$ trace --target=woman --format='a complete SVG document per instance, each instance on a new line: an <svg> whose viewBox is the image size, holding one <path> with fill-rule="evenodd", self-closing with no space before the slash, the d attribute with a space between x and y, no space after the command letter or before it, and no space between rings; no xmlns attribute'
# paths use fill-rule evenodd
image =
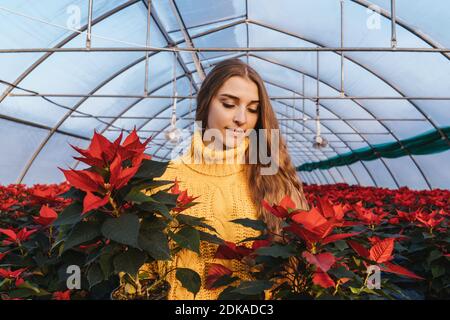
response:
<svg viewBox="0 0 450 320"><path fill-rule="evenodd" d="M165 173L159 180L178 180L181 191L187 189L190 196L199 196L198 203L183 213L206 218L208 223L214 227L222 239L235 243L246 238L261 235L257 231L229 221L240 218L263 219L273 233L280 233L280 220L263 209L260 201L264 199L270 203L278 203L285 195L289 195L300 208L307 209L307 203L304 196L301 183L292 164L283 139L279 135L276 140L271 139L271 129L280 129L262 79L254 69L238 59L230 59L219 63L206 77L197 96L196 124L201 122L203 129L194 133L190 149L181 157L171 161ZM201 241L201 256L191 251L182 250L171 266L191 268L201 275L202 287L196 298L201 300L217 298L223 288L209 290L204 287L208 267L210 263L219 263L233 270L243 279L250 279L242 263L228 260L214 259L214 255L217 245ZM280 149L270 155L271 161L276 161L277 169L275 174L261 174L261 170L265 165L249 161L250 153L249 144L258 144L265 143L269 151L274 142ZM180 285L175 276L175 272L171 272L167 279L171 286L168 299L192 299L193 295ZM257 134L257 140L245 134L252 130L267 129L267 133L262 139ZM199 151L202 157L200 162L195 156ZM216 137L212 143L212 136ZM219 133L215 135L210 132Z"/></svg>

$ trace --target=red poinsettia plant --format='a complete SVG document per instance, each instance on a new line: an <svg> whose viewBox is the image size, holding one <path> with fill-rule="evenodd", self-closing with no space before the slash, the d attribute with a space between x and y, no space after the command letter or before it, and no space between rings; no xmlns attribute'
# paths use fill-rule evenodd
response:
<svg viewBox="0 0 450 320"><path fill-rule="evenodd" d="M69 204L70 200L64 199L60 195L68 190L69 186L65 184L58 185L36 185L32 187L27 187L23 185L12 185L5 187L0 187L0 199L6 201L0 201L2 205L0 211L0 260L0 297L5 300L12 299L21 299L33 297L46 299L52 297L52 293L57 291L57 270L56 265L57 255L50 250L56 239L56 232L51 225L61 211Z"/></svg>
<svg viewBox="0 0 450 320"><path fill-rule="evenodd" d="M450 190L417 191L404 188L396 190L340 184L319 186L304 185L305 194L312 208L308 212L297 210L291 200L287 197L277 204L264 203L266 209L283 221L283 233L277 237L269 232L262 221L238 219L233 222L261 231L261 236L238 243L224 242L205 230L203 221L184 214L184 210L194 203L195 198L179 188L178 182L149 179L152 174L156 177L163 169L144 156L137 172L119 190L120 182L110 183L110 167L115 158L93 150L103 142L117 150L118 145L98 137L86 151L95 158L88 169L68 171L76 176L78 171L98 172L93 184L98 190L90 189L91 196L86 200L88 192L65 183L57 185L18 185L0 186L0 299L86 299L107 298L120 281L118 275L125 256L131 263L131 257L141 257L136 252L146 251L148 261L155 262L175 253L184 245L195 252L198 248L198 239L219 243L216 257L239 260L253 277L253 281L239 279L237 272L219 264L209 264L206 287L224 287L222 298L240 299L265 297L274 299L311 298L376 299L385 298L408 299L446 299L450 296L449 233ZM117 219L126 214L138 216L140 224L138 242L140 249L105 236L101 228L107 219ZM67 289L67 268L74 264L82 267L82 290ZM121 172L114 174L119 179L126 179L137 158L136 154L122 162ZM177 278L191 277L190 287L193 293L199 288L195 275L186 270L166 270L179 273ZM137 297L138 285L125 272L124 276L129 298ZM138 276L142 291L147 289L146 282L152 271L143 272L139 269ZM380 272L380 286L370 286L377 277L367 271ZM149 243L156 244L150 256L151 245L146 246L147 235L151 235ZM85 212L84 204L97 208ZM152 285L163 282L164 273ZM114 203L104 200L108 192ZM130 264L135 271L140 262ZM82 179L74 183L91 184ZM149 171L140 177L140 169ZM252 246L243 246L244 242L251 242ZM96 207L103 200L106 204ZM123 148L126 143L117 143Z"/></svg>
<svg viewBox="0 0 450 320"><path fill-rule="evenodd" d="M191 269L181 268L161 271L145 267L159 261L168 262L183 248L199 253L200 240L220 243L220 239L214 234L215 230L202 219L188 216L183 212L195 203L196 197L190 196L187 190L181 190L177 181L157 180L164 172L168 163L154 161L144 152L150 139L141 142L135 130L122 141L122 134L112 142L95 132L90 144L86 150L72 146L81 156L74 158L88 166L84 169L61 169L68 182L60 185L37 185L30 189L20 184L0 188L0 211L0 295L2 299L110 299L163 299L168 289L165 279L169 272L176 272L176 278L195 296L200 288L200 276ZM74 266L80 269L80 287L68 288L67 284Z"/></svg>
<svg viewBox="0 0 450 320"><path fill-rule="evenodd" d="M266 210L282 220L282 233L277 235L277 242L262 221L234 220L234 222L262 231L262 237L243 240L253 242L251 249L240 244L226 243L218 247L216 257L223 259L235 259L244 263L255 280L242 282L232 271L221 265L214 265L209 269L207 281L210 288L226 286L221 295L222 299L264 298L281 299L303 298L386 299L431 298L436 292L423 290L427 282L437 282L417 265L421 262L412 260L415 255L408 252L408 247L416 245L419 240L425 246L425 239L414 237L424 226L430 233L434 231L434 240L428 245L443 250L434 258L443 264L447 262L444 246L446 240L437 235L436 226L444 223L446 218L431 213L420 218L415 225L408 228L395 220L397 213L385 212L383 207L370 206L358 197L358 201L332 201L326 196L313 196L309 194L311 209L306 211L296 209L294 202L287 196L278 204L262 203ZM440 275L443 282L449 276L444 273ZM426 246L429 255L433 249ZM447 231L440 228L439 232Z"/></svg>
<svg viewBox="0 0 450 320"><path fill-rule="evenodd" d="M74 158L90 166L81 170L62 170L68 182L73 187L64 195L72 199L72 204L63 211L52 225L60 227L60 240L55 247L59 248L60 254L71 252L83 253L78 263L87 279L85 289L92 292L96 288L109 288L99 293L108 295L113 282L119 280L119 289L114 292L113 299L150 299L155 297L152 292L158 290L158 297L163 287L167 289L167 285L164 281L169 272L175 272L182 285L195 295L200 289L200 276L191 269L181 268L166 270L163 275L143 267L156 261L169 261L180 250L184 248L198 253L202 230L206 227L215 232L202 220L181 213L194 204L195 197L189 196L186 190L180 191L177 181L156 180L164 173L168 163L155 161L144 153L147 145L151 139L141 142L135 129L122 141L122 133L113 143L96 132L87 150L73 147L82 156Z"/></svg>

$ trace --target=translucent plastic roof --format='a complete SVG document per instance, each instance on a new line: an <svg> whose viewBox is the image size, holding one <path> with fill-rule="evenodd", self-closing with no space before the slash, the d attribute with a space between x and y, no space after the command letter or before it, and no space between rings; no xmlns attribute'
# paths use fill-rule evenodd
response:
<svg viewBox="0 0 450 320"><path fill-rule="evenodd" d="M450 47L450 4L448 0L395 0L395 20L391 19L391 0L213 0L152 0L149 46L160 48L280 48L276 50L257 50L179 51L177 55L176 83L179 99L177 109L179 127L190 128L195 111L195 95L201 83L203 73L207 73L219 61L237 56L262 74L295 165L319 161L354 150L383 143L395 142L450 125L450 51L440 50ZM64 179L57 167L76 166L69 143L85 147L95 129L113 139L121 128L130 129L136 126L141 137L154 136L154 145L149 151L156 159L167 160L171 150L162 133L169 127L173 92L173 53L169 51L149 51L147 88L150 98L144 96L146 60L144 51L119 49L146 47L148 1L93 0L92 15L89 20L89 0L0 0L0 184L19 182L30 184L58 182ZM363 185L394 188L405 186L416 189L450 188L450 151L426 155L408 155L394 159L382 158L371 161L360 161L350 165L299 173L304 182L321 184L343 182ZM311 147L315 132L316 98L318 92L323 137L329 139L329 147L318 150ZM391 48L394 32L398 48L421 48L429 51L350 50L342 52L330 49L320 51L315 48ZM90 20L92 31L91 53L79 49L86 47L86 32ZM288 49L309 48L314 50L292 50ZM442 139L449 143L448 137L443 134Z"/></svg>

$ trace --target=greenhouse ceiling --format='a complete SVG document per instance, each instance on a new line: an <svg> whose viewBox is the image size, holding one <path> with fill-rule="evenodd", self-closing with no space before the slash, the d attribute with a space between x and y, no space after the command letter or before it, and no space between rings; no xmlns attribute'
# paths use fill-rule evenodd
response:
<svg viewBox="0 0 450 320"><path fill-rule="evenodd" d="M392 188L407 186L414 189L450 188L450 144L448 136L450 120L450 7L448 0L280 0L190 0L125 1L121 0L0 0L0 160L0 184L19 183L27 184L60 182L64 179L57 167L77 166L70 144L86 147L95 129L112 139L122 130L138 129L141 138L154 136L149 153L157 160L170 160L172 147L163 136L169 127L175 89L177 98L177 126L187 129L192 127L195 113L195 98L203 78L218 61L234 57L242 59L260 73L264 80L292 158L304 183L318 184L345 183ZM320 114L321 133L330 143L319 150L312 146L316 133L317 107Z"/></svg>

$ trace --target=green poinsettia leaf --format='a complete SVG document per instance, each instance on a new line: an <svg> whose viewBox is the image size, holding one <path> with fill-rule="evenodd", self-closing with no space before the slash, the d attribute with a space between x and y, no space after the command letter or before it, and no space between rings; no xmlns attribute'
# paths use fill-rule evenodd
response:
<svg viewBox="0 0 450 320"><path fill-rule="evenodd" d="M138 240L140 225L139 219L136 215L132 214L124 214L117 218L110 218L105 220L101 228L101 231L104 236L109 239L119 243L132 246L138 248Z"/></svg>
<svg viewBox="0 0 450 320"><path fill-rule="evenodd" d="M188 268L178 268L176 271L176 277L181 283L184 288L186 288L189 292L193 293L195 299L196 294L200 291L201 283L201 279L199 274L193 270L192 270Z"/></svg>

